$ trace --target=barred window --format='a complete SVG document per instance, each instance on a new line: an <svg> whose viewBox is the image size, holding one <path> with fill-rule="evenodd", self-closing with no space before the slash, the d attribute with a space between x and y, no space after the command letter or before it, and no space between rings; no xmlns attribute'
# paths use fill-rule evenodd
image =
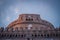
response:
<svg viewBox="0 0 60 40"><path fill-rule="evenodd" d="M31 18L27 19L25 20L27 21L33 21L33 19L29 19Z"/></svg>

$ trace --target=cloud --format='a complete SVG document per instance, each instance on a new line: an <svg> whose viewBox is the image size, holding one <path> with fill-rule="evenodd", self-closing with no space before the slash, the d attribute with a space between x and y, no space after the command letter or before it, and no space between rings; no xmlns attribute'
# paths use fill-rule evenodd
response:
<svg viewBox="0 0 60 40"><path fill-rule="evenodd" d="M19 8L15 8L15 13L18 13L19 12Z"/></svg>
<svg viewBox="0 0 60 40"><path fill-rule="evenodd" d="M8 17L7 16L6 21L10 21L10 17Z"/></svg>
<svg viewBox="0 0 60 40"><path fill-rule="evenodd" d="M10 10L11 13L18 14L20 10L18 6L17 8L15 5L15 8L12 4L12 6L10 6L8 10Z"/></svg>

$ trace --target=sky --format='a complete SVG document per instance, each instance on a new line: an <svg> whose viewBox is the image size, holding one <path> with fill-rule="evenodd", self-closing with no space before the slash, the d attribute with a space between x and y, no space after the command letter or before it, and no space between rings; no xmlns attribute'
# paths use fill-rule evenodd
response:
<svg viewBox="0 0 60 40"><path fill-rule="evenodd" d="M39 14L41 18L41 19L46 20L53 24L55 28L56 27L59 27L60 25L60 1L58 0L0 0L0 27L7 27L8 25L9 24L13 21L17 19L18 18L20 14Z"/></svg>

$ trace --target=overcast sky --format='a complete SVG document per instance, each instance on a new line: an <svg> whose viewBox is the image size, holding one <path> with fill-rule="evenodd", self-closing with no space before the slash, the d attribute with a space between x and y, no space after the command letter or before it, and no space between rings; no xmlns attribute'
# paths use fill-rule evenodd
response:
<svg viewBox="0 0 60 40"><path fill-rule="evenodd" d="M60 1L58 0L0 0L0 27L6 27L7 25L13 21L18 18L19 14L27 14L25 13L30 14L39 14L40 15L42 19L46 20L53 24L55 27L59 27L60 25Z"/></svg>

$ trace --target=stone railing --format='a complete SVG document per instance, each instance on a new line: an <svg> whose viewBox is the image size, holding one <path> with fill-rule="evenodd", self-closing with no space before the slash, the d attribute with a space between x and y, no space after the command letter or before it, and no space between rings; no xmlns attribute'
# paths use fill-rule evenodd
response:
<svg viewBox="0 0 60 40"><path fill-rule="evenodd" d="M60 31L55 30L57 31L49 30L22 30L20 31L6 31L0 32L0 39L5 38L25 38L29 37L32 38L30 37L35 38L39 37L38 38L40 37L41 39L41 37L46 38L52 38L50 37L55 38L55 37L58 38L60 37Z"/></svg>

